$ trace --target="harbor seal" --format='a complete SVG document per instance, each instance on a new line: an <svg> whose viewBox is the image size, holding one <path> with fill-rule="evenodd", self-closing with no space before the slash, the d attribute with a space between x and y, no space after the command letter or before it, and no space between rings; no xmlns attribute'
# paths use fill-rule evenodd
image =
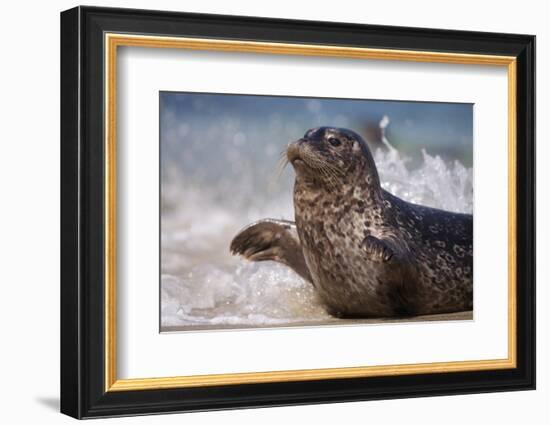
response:
<svg viewBox="0 0 550 425"><path fill-rule="evenodd" d="M230 251L253 261L273 260L287 265L312 284L329 313L337 317L389 317L457 312L473 309L473 215L449 212L407 202L382 189L374 159L367 145L360 136L351 130L328 127L319 127L307 131L303 138L288 145L286 156L296 172L294 191L295 222L282 220L267 219L251 224L239 232L231 242Z"/></svg>

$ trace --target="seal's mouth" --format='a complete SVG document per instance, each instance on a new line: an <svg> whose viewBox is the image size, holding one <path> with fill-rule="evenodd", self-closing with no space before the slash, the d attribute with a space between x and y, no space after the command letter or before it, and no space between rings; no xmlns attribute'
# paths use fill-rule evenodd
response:
<svg viewBox="0 0 550 425"><path fill-rule="evenodd" d="M301 139L288 145L286 152L286 158L285 163L291 163L297 175L308 181L316 182L332 190L338 187L344 175L344 171L330 156L328 157L313 144L309 143L307 139Z"/></svg>
<svg viewBox="0 0 550 425"><path fill-rule="evenodd" d="M295 143L293 143L288 146L287 151L287 159L294 167L306 165L305 161L303 159L300 154L300 150L299 146Z"/></svg>

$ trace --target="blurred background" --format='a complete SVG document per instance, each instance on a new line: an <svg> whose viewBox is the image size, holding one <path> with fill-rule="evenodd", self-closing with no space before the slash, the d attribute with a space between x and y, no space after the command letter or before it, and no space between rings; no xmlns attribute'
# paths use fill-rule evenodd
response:
<svg viewBox="0 0 550 425"><path fill-rule="evenodd" d="M212 94L160 92L161 214L161 325L163 330L205 329L225 327L276 326L326 323L331 320L317 301L313 290L296 275L282 266L269 262L258 264L249 263L229 255L228 244L241 227L255 220L266 217L293 219L292 192L294 175L291 166L280 172L278 162L288 143L301 137L310 128L318 126L335 126L349 128L361 134L370 145L385 189L409 201L453 211L472 212L473 105L467 104Z"/></svg>

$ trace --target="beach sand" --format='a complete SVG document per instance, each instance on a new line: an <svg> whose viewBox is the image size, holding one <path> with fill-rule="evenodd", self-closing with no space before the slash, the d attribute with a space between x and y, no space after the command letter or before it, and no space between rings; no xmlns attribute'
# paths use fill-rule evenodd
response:
<svg viewBox="0 0 550 425"><path fill-rule="evenodd" d="M180 332L216 330L223 330L262 329L327 326L342 326L359 325L382 324L401 324L421 322L432 322L455 321L473 320L473 311L463 311L454 313L427 315L421 315L412 317L400 318L380 318L358 319L346 319L332 318L314 323L310 322L294 322L290 324L260 325L248 325L244 326L234 325L197 325L175 326L163 326L160 332Z"/></svg>

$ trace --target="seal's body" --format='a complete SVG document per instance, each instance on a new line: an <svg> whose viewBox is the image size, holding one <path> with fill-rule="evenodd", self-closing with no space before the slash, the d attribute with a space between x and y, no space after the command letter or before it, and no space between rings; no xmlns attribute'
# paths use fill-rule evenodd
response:
<svg viewBox="0 0 550 425"><path fill-rule="evenodd" d="M286 264L312 283L330 313L339 317L387 317L403 315L446 313L472 309L473 286L472 245L472 216L439 210L406 202L382 189L374 161L367 146L360 136L350 130L322 127L308 131L302 139L289 145L286 156L296 171L294 193L295 223L268 219L253 224L242 230L232 241L231 252L240 254L253 261L272 260Z"/></svg>

